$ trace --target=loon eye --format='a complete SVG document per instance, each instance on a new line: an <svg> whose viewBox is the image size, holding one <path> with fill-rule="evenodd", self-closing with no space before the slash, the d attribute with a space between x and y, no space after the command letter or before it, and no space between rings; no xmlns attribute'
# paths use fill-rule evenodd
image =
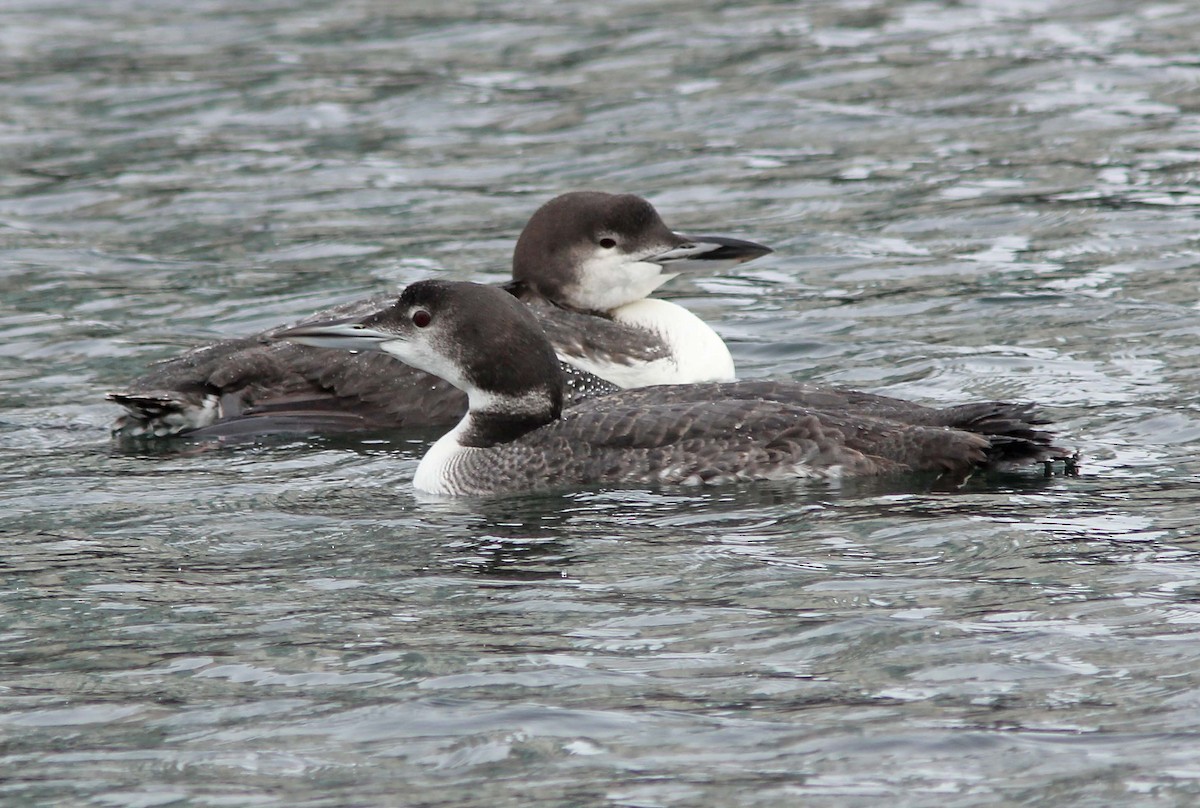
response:
<svg viewBox="0 0 1200 808"><path fill-rule="evenodd" d="M412 313L411 318L414 325L419 328L423 328L429 325L432 319L431 315L427 310L421 309L417 309Z"/></svg>
<svg viewBox="0 0 1200 808"><path fill-rule="evenodd" d="M605 249L611 249L616 246L616 242L614 239L605 237L599 240L598 245Z"/></svg>

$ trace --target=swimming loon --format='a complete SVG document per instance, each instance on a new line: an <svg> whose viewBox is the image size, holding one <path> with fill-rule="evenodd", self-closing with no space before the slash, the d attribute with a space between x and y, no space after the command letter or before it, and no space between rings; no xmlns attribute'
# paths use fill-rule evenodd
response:
<svg viewBox="0 0 1200 808"><path fill-rule="evenodd" d="M434 443L417 467L413 485L420 491L440 495L469 496L607 483L700 483L930 471L957 485L980 467L1066 458L1028 405L988 402L938 409L867 393L778 382L743 382L658 386L609 393L563 409L563 381L555 353L528 310L500 290L475 284L429 280L408 285L394 305L358 320L304 325L278 333L277 337L317 346L384 352L449 381L468 395L470 409L457 426Z"/></svg>
<svg viewBox="0 0 1200 808"><path fill-rule="evenodd" d="M676 275L692 269L717 270L771 253L771 249L753 242L717 236L685 236L670 230L650 203L632 194L573 192L553 198L534 213L520 235L513 254L512 279L502 287L529 306L566 367L570 400L635 385L733 379L733 359L721 338L700 319L679 305L647 296ZM117 422L113 433L122 437L213 436L270 432L442 426L455 423L466 410L467 398L447 382L377 354L335 354L275 339L279 328L245 338L225 340L159 363L125 390L107 396L128 410ZM361 316L395 300L390 294L350 303L314 315L321 320Z"/></svg>

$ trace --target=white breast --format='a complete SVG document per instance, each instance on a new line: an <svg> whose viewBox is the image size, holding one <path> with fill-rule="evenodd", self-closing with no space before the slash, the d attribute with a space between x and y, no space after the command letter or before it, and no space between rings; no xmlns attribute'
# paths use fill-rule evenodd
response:
<svg viewBox="0 0 1200 808"><path fill-rule="evenodd" d="M661 299L645 298L617 308L611 314L615 321L654 332L660 336L670 349L671 356L647 362L636 362L630 365L594 361L588 357L560 355L560 359L624 388L632 388L658 384L693 383L711 381L731 381L736 378L732 356L721 338L702 320L683 307Z"/></svg>
<svg viewBox="0 0 1200 808"><path fill-rule="evenodd" d="M458 435L466 428L469 413L459 423L456 427L437 440L421 459L415 473L413 482L414 488L418 491L430 494L451 496L461 493L455 484L454 467L466 453L473 451L470 447L461 446Z"/></svg>

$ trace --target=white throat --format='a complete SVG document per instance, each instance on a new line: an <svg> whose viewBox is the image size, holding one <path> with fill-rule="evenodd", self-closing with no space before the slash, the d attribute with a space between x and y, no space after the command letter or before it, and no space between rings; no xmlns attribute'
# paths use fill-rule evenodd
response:
<svg viewBox="0 0 1200 808"><path fill-rule="evenodd" d="M610 314L616 322L654 332L664 341L670 350L670 356L648 362L625 364L598 362L586 357L562 355L563 360L626 389L659 384L682 384L715 381L731 381L735 379L734 361L725 343L704 321L683 307L667 301L653 298L645 298L616 308Z"/></svg>
<svg viewBox="0 0 1200 808"><path fill-rule="evenodd" d="M649 262L632 261L625 255L608 253L596 255L584 260L578 268L578 284L569 291L567 303L577 308L601 311L609 311L646 297L676 275L664 272L661 265Z"/></svg>

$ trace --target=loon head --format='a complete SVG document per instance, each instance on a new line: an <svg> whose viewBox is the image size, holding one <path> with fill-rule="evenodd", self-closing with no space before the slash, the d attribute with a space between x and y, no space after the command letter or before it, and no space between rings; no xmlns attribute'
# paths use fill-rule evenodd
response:
<svg viewBox="0 0 1200 808"><path fill-rule="evenodd" d="M383 351L407 364L441 378L467 393L472 414L489 413L536 426L557 418L561 414L564 382L557 355L526 306L498 287L462 282L423 280L407 286L393 305L364 317L305 324L278 333L275 337L310 345L354 351Z"/></svg>
<svg viewBox="0 0 1200 808"><path fill-rule="evenodd" d="M575 310L606 313L646 297L664 283L689 269L717 270L771 253L771 249L753 242L717 236L686 236L670 230L650 203L637 195L594 192L571 192L552 199L534 213L518 239L513 256L513 279L558 305Z"/></svg>

